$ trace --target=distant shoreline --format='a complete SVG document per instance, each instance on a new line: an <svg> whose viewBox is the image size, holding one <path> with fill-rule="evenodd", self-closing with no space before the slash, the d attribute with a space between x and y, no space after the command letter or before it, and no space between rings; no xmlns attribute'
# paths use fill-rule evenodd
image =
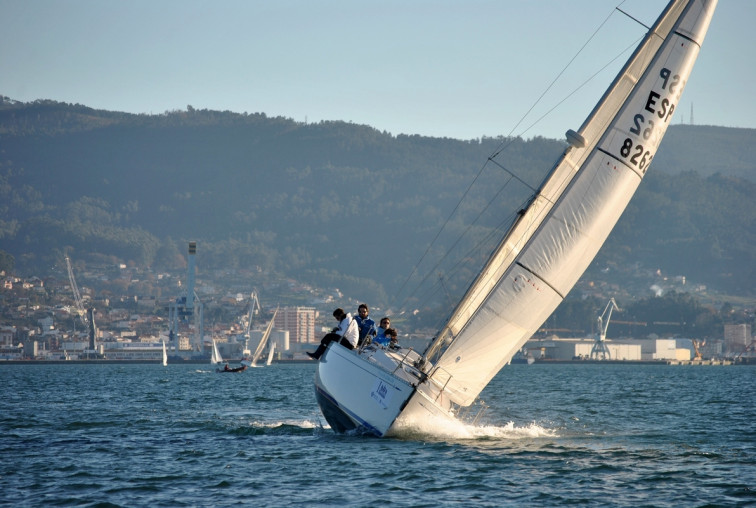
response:
<svg viewBox="0 0 756 508"><path fill-rule="evenodd" d="M624 365L735 365L742 362L735 362L731 360L597 360L593 359L567 360L545 359L536 359L534 364L601 364Z"/></svg>
<svg viewBox="0 0 756 508"><path fill-rule="evenodd" d="M563 360L541 359L535 360L534 364L589 364L594 365L598 364L613 365L669 365L710 366L751 365L756 364L756 359L747 358L736 361L730 360L600 360ZM0 365L23 365L76 364L152 364L161 365L161 360L117 360L99 359L97 360L0 360ZM205 365L215 367L206 360L187 360L169 362L168 365ZM299 360L283 360L273 361L272 364L302 364L315 363L314 360L306 359ZM242 362L240 360L230 360L224 363L234 364Z"/></svg>
<svg viewBox="0 0 756 508"><path fill-rule="evenodd" d="M11 365L21 364L25 365L34 364L41 365L48 364L149 364L162 365L162 360L118 360L98 359L96 360L0 360L0 365ZM209 367L216 367L205 360L190 360L173 361L169 361L167 365L206 365ZM287 360L273 361L272 364L316 363L313 360L307 359L301 360ZM224 363L234 364L242 362L240 360L230 360Z"/></svg>

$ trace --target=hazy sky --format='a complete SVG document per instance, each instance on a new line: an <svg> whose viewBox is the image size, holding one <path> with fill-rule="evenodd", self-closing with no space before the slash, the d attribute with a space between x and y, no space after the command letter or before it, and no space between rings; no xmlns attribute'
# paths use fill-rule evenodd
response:
<svg viewBox="0 0 756 508"><path fill-rule="evenodd" d="M567 128L578 128L631 51L646 29L613 8L621 3L621 9L650 26L667 2L658 0L287 0L0 0L0 94L19 100L51 99L110 110L155 114L188 107L285 116L298 121L345 120L391 132L467 139L501 135L561 137ZM673 123L689 123L692 105L695 124L756 128L756 41L756 0L721 0ZM530 127L544 114L619 55L618 59L546 118ZM523 123L518 123L575 55L576 59ZM580 49L608 17L604 27L578 56Z"/></svg>

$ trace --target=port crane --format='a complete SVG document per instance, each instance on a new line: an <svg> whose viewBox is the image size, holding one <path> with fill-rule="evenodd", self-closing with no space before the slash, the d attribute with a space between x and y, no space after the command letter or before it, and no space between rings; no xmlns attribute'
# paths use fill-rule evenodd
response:
<svg viewBox="0 0 756 508"><path fill-rule="evenodd" d="M692 343L695 353L693 360L701 360L703 359L701 349L705 346L706 342L706 339L701 342L695 339L691 339Z"/></svg>
<svg viewBox="0 0 756 508"><path fill-rule="evenodd" d="M590 357L592 359L611 359L611 355L606 343L606 337L607 331L613 310L620 310L615 301L612 297L602 313L597 319L598 329L598 334L591 350Z"/></svg>
<svg viewBox="0 0 756 508"><path fill-rule="evenodd" d="M85 309L81 295L75 279L70 258L65 256L69 281L72 289L76 311L81 321L86 326L90 325L89 324L87 309Z"/></svg>
<svg viewBox="0 0 756 508"><path fill-rule="evenodd" d="M250 345L250 337L251 325L253 320L253 316L259 314L261 310L258 298L256 292L252 292L250 296L249 310L246 323L244 335L245 345L245 349L243 353L246 357L251 354Z"/></svg>
<svg viewBox="0 0 756 508"><path fill-rule="evenodd" d="M174 300L170 301L168 307L169 342L174 351L178 354L180 347L179 342L179 323L187 323L193 320L194 328L194 338L191 345L193 352L201 352L203 348L204 330L203 303L199 298L194 288L195 284L195 258L197 247L197 242L191 241L188 246L187 265L187 281L185 293Z"/></svg>
<svg viewBox="0 0 756 508"><path fill-rule="evenodd" d="M96 351L96 339L97 331L94 318L95 309L91 307L85 308L78 286L75 279L70 258L65 256L69 280L72 290L77 314L84 325L88 328L89 348L84 351L83 358L90 359L100 359L105 357Z"/></svg>

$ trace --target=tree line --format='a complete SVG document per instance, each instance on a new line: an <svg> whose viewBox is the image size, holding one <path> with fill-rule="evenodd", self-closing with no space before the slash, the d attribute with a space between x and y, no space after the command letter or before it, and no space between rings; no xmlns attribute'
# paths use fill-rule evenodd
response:
<svg viewBox="0 0 756 508"><path fill-rule="evenodd" d="M451 298L463 291L490 246L485 243L501 225L506 210L527 197L528 188L536 187L564 146L562 140L490 138L463 140L392 134L345 121L307 124L279 117L188 109L157 115L133 115L47 101L26 104L0 100L0 243L18 271L33 273L61 262L64 252L84 261L113 257L127 263L167 269L180 268L188 240L200 241L198 261L208 267L236 269L254 267L269 273L288 274L316 285L331 284L360 298L389 305L443 225L441 250L455 244L473 266L452 277L442 264L432 276L441 279ZM753 130L672 126L670 147L689 147L690 157L681 149L659 153L643 184L586 276L632 289L638 295L648 294L636 276L639 270L659 269L729 293L752 294L756 285L754 181L740 177L755 146ZM506 168L491 168L485 183L471 189L463 203L458 201L487 157L506 143ZM511 171L523 181L524 194L495 194ZM727 157L705 157L700 152L710 138L728 150Z"/></svg>

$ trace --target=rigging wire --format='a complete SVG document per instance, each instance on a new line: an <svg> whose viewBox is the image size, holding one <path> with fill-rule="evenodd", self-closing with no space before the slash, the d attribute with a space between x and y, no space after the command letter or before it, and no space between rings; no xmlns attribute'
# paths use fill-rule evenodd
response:
<svg viewBox="0 0 756 508"><path fill-rule="evenodd" d="M589 43L594 39L597 34L614 14L614 10L612 10L564 67L554 78L532 105L512 128L508 136L510 139L514 132L531 113L536 106L542 101L545 96L573 63L583 52ZM511 144L511 140L507 143L502 143L499 148L490 158L495 158L505 149ZM520 137L535 125L543 119L546 115L542 115L538 120L519 135ZM546 113L548 114L555 108L565 100L563 100ZM624 4L624 0L616 8L618 11L620 5Z"/></svg>
<svg viewBox="0 0 756 508"><path fill-rule="evenodd" d="M521 182L535 193L536 189L530 185L495 159L517 139L529 131L602 72L622 55L637 44L637 40L607 63L532 123L516 137L512 136L515 131L542 101L546 95L580 55L614 14L618 11L635 20L619 8L626 0L622 0L606 17L559 73L553 79L488 158L483 164L439 230L396 293L397 297L402 293L450 223L489 163L492 163L509 174L510 178L503 184L494 196L477 216L474 221L470 223L436 264L427 273L410 293L404 298L399 306L402 311L407 303L428 280L431 275L470 231L484 213L493 203L514 178ZM490 237L500 229L496 227L485 237L490 242ZM457 267L463 262L464 256L451 267L456 271ZM468 255L482 245L481 241L469 251ZM502 224L509 221L505 220ZM639 24L644 25L636 20Z"/></svg>
<svg viewBox="0 0 756 508"><path fill-rule="evenodd" d="M584 87L598 75L628 51L637 46L642 37L637 39L626 48L619 53L612 59L599 69L571 92L558 102L554 106L548 110L523 131L522 134L527 132L534 127L561 105L576 93Z"/></svg>
<svg viewBox="0 0 756 508"><path fill-rule="evenodd" d="M482 166L472 181L455 207L449 215L419 260L415 265L408 276L405 281L399 289L396 294L400 294L425 258L429 253L433 246L449 223L452 217L454 216L473 186L480 176L487 165L487 161Z"/></svg>
<svg viewBox="0 0 756 508"><path fill-rule="evenodd" d="M499 190L496 194L479 213L471 223L465 230L446 251L441 258L437 261L435 265L428 270L427 274L417 285L414 291L409 294L404 300L400 306L400 308L404 307L408 300L415 296L416 291L425 284L430 277L438 268L444 260L448 257L461 241L470 229L475 225L485 212L494 202L511 181L511 177ZM487 236L491 235L497 230L493 230ZM482 241L477 244L482 245ZM457 265L462 262L458 261Z"/></svg>
<svg viewBox="0 0 756 508"><path fill-rule="evenodd" d="M495 237L499 237L501 232L507 231L518 217L519 213L513 213L508 215L495 227L490 230L478 243L474 245L455 262L447 271L448 274L455 274L461 269L465 259L472 257L477 251L481 251L484 245L490 245ZM420 301L426 301L438 288L438 284L433 284L424 291L423 294L416 298ZM422 283L418 285L418 290L430 277L430 273L424 278ZM439 316L438 329L441 325L440 319L445 319L449 316ZM487 253L489 257L495 248L495 246ZM483 257L483 253L477 252L478 258ZM447 276L447 279L451 278Z"/></svg>
<svg viewBox="0 0 756 508"><path fill-rule="evenodd" d="M646 30L650 30L650 27L639 20L633 16L619 8L617 5L616 10L617 10L629 18L635 21L646 29Z"/></svg>

